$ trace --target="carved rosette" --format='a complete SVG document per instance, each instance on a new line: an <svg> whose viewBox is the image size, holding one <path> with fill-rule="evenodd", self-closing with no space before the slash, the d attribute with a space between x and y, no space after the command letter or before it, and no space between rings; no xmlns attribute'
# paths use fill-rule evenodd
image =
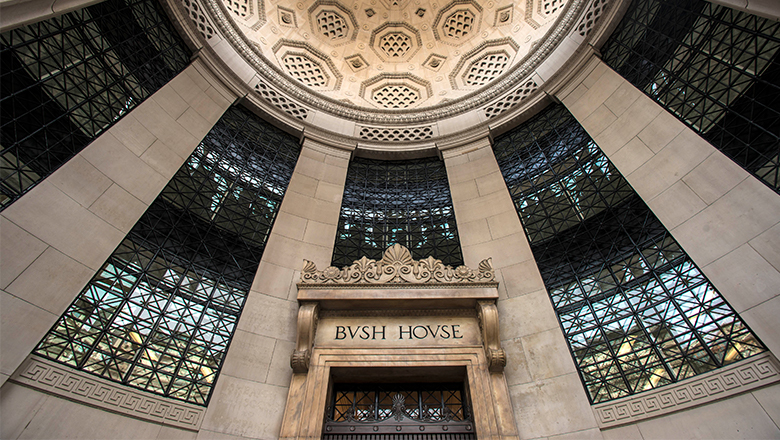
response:
<svg viewBox="0 0 780 440"><path fill-rule="evenodd" d="M395 244L386 250L381 260L377 261L364 257L341 269L331 266L319 272L315 264L308 260L304 260L304 266L302 271L300 284L309 287L320 285L372 285L395 284L444 285L449 286L483 284L495 285L495 275L490 258L480 261L477 271L465 266L454 268L444 265L441 261L430 256L419 261L413 259L409 250L401 245Z"/></svg>

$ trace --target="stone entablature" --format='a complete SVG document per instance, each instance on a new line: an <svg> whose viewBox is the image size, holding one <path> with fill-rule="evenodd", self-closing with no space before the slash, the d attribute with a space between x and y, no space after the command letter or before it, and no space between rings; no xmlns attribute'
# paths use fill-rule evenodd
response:
<svg viewBox="0 0 780 440"><path fill-rule="evenodd" d="M341 269L331 266L321 271L317 270L316 265L309 260L305 260L298 289L323 287L330 288L340 285L344 288L367 287L377 288L387 284L396 288L398 284L413 285L408 287L422 287L426 286L437 287L472 287L477 286L498 287L490 258L481 261L476 270L463 265L455 268L443 264L441 260L430 257L418 261L413 259L409 250L402 245L394 244L385 251L382 259L378 261L362 257L351 265Z"/></svg>

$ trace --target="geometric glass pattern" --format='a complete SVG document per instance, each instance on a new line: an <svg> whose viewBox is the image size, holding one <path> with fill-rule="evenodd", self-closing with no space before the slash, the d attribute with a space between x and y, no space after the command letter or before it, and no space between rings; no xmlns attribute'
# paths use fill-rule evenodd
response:
<svg viewBox="0 0 780 440"><path fill-rule="evenodd" d="M652 389L709 371L764 351L762 345L696 266L675 240L563 105L552 105L494 142L495 154L530 243L535 258L591 402L598 403Z"/></svg>
<svg viewBox="0 0 780 440"><path fill-rule="evenodd" d="M190 52L173 28L159 2L151 0L108 0L101 3L0 34L0 187L0 209L4 209L28 190L77 154L94 139L179 73L189 64Z"/></svg>
<svg viewBox="0 0 780 440"><path fill-rule="evenodd" d="M322 440L328 440L475 440L473 424L464 391L463 383L420 383L418 384L335 384L326 410Z"/></svg>
<svg viewBox="0 0 780 440"><path fill-rule="evenodd" d="M780 191L780 23L701 0L634 0L616 30L601 50L604 62L734 161L776 191Z"/></svg>
<svg viewBox="0 0 780 440"><path fill-rule="evenodd" d="M207 404L236 326L277 212L290 179L300 151L297 140L267 123L243 108L234 106L227 110L93 278L37 347L36 354L120 383L172 398L202 405Z"/></svg>
<svg viewBox="0 0 780 440"><path fill-rule="evenodd" d="M338 267L348 266L363 256L380 261L385 250L395 243L408 247L415 259L422 259L432 256L453 267L462 265L463 261L446 171L444 163L437 158L397 161L388 161L356 158L349 164L331 265Z"/></svg>
<svg viewBox="0 0 780 440"><path fill-rule="evenodd" d="M377 422L393 416L394 397L400 394L403 398L405 413L409 418L435 420L445 420L448 416L455 420L466 420L469 416L463 397L462 384L442 384L438 386L430 384L387 384L367 385L344 384L337 385L333 393L333 397L326 419L337 422L352 420L367 422Z"/></svg>

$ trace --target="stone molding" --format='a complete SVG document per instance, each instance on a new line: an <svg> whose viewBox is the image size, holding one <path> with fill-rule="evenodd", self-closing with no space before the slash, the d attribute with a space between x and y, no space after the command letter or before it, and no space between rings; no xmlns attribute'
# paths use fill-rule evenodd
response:
<svg viewBox="0 0 780 440"><path fill-rule="evenodd" d="M299 289L304 288L322 287L331 288L343 285L347 287L365 286L378 287L384 286L393 287L426 286L439 287L443 286L452 287L461 286L472 287L476 285L493 287L497 285L491 258L483 260L479 263L477 271L462 265L454 269L450 266L445 266L441 261L430 256L422 260L414 260L406 247L395 243L387 249L380 261L369 259L364 256L351 265L341 269L331 266L319 272L315 264L308 260L304 260L304 265L298 285Z"/></svg>
<svg viewBox="0 0 780 440"><path fill-rule="evenodd" d="M206 408L159 396L103 379L98 377L31 354L9 380L17 383L65 398L152 422L195 431L199 429L205 414Z"/></svg>
<svg viewBox="0 0 780 440"><path fill-rule="evenodd" d="M381 317L404 316L410 317L413 316L445 316L474 317L478 316L475 309L425 309L417 310L395 309L384 309L372 310L354 309L352 310L324 310L320 311L319 316L323 318L340 317Z"/></svg>
<svg viewBox="0 0 780 440"><path fill-rule="evenodd" d="M704 404L745 392L780 381L780 369L776 361L770 353L765 352L734 364L651 391L592 406L593 411L600 428L610 428L651 418Z"/></svg>

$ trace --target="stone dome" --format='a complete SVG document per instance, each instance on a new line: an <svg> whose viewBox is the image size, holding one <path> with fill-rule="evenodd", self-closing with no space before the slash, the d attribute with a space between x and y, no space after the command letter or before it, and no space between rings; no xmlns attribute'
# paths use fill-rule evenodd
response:
<svg viewBox="0 0 780 440"><path fill-rule="evenodd" d="M189 44L201 48L205 59L251 101L291 129L354 150L361 154L396 158L429 155L453 142L460 144L471 135L496 131L545 99L591 49L616 13L605 0L544 0L496 1L454 0L443 3L419 0L379 0L357 1L319 0L312 2L249 0L169 0L168 6L190 39Z"/></svg>

